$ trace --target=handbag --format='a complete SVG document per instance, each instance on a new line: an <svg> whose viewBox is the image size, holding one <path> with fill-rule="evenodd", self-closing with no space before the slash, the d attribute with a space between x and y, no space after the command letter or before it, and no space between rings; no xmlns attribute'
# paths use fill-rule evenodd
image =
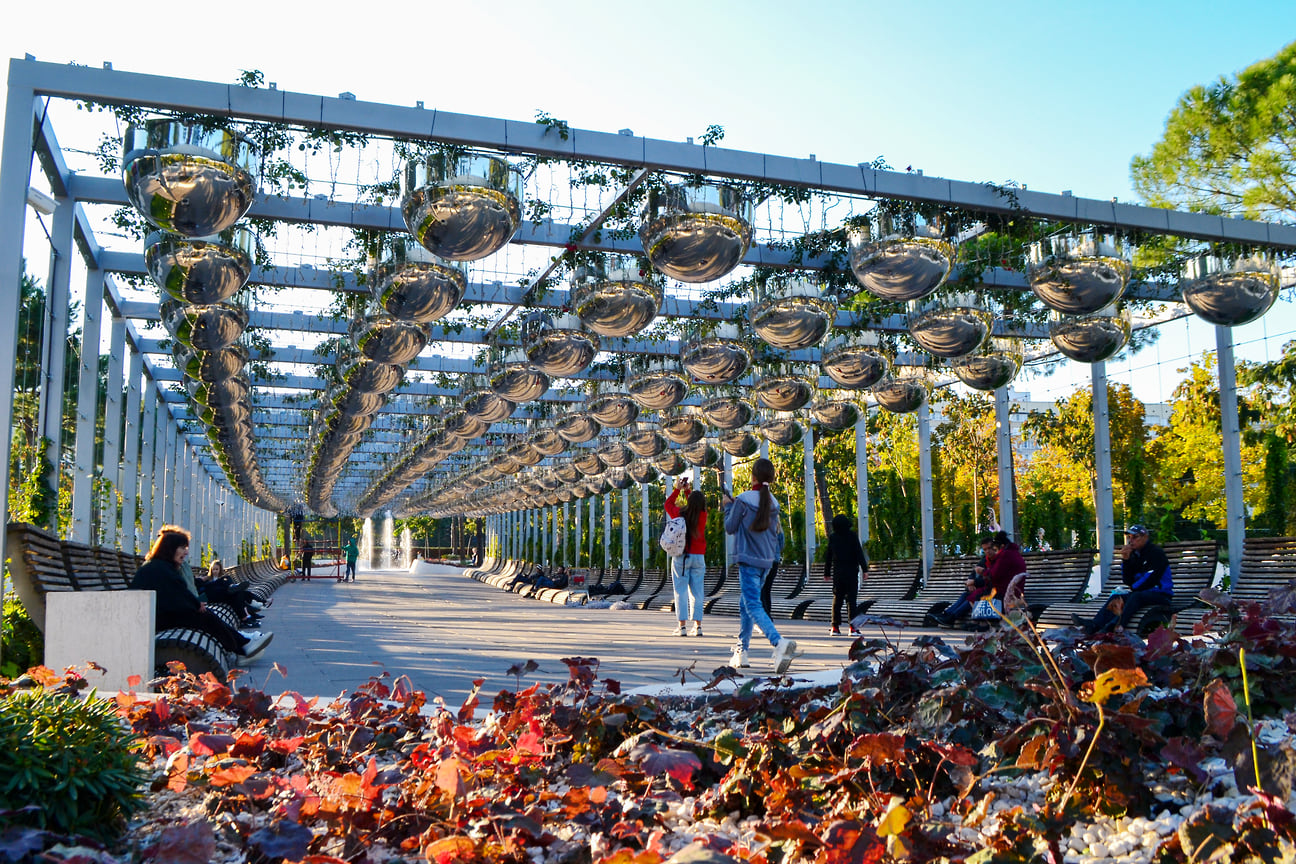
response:
<svg viewBox="0 0 1296 864"><path fill-rule="evenodd" d="M970 615L971 620L998 620L1002 612L1002 601L996 598L992 599L983 599L977 600L972 609Z"/></svg>

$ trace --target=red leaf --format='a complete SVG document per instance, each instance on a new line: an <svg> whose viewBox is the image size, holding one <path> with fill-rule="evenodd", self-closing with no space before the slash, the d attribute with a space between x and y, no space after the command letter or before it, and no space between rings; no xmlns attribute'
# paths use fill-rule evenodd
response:
<svg viewBox="0 0 1296 864"><path fill-rule="evenodd" d="M667 775L684 785L686 789L693 789L692 779L695 773L701 770L701 761L695 753L683 750L664 748L654 748L654 752L641 759L641 765L645 773L651 775Z"/></svg>
<svg viewBox="0 0 1296 864"><path fill-rule="evenodd" d="M161 754L169 758L173 754L181 748L181 744L179 740L171 736L155 735L148 738L148 744Z"/></svg>
<svg viewBox="0 0 1296 864"><path fill-rule="evenodd" d="M470 723L474 718L478 702L478 694L485 679L475 679L473 682L473 689L462 705L457 714L457 720L461 723Z"/></svg>
<svg viewBox="0 0 1296 864"><path fill-rule="evenodd" d="M514 748L515 753L531 756L545 756L546 750L543 737L533 729L529 729L518 738Z"/></svg>
<svg viewBox="0 0 1296 864"><path fill-rule="evenodd" d="M167 788L175 792L183 792L187 786L187 774L190 763L189 754L182 750L178 750L170 757L167 764L168 776Z"/></svg>
<svg viewBox="0 0 1296 864"><path fill-rule="evenodd" d="M1215 679L1205 688L1204 701L1204 708L1206 724L1211 733L1221 740L1227 739L1236 724L1237 716L1237 706L1232 694L1227 685L1220 679Z"/></svg>
<svg viewBox="0 0 1296 864"><path fill-rule="evenodd" d="M224 707L230 704L232 697L231 690L208 672L200 681L203 685L202 696L204 704L214 707Z"/></svg>
<svg viewBox="0 0 1296 864"><path fill-rule="evenodd" d="M256 769L250 766L236 765L216 770L210 776L210 781L213 786L220 787L240 783L256 773Z"/></svg>
<svg viewBox="0 0 1296 864"><path fill-rule="evenodd" d="M234 737L229 735L206 733L198 733L190 737L189 746L190 750L196 755L209 756L227 752L234 743Z"/></svg>
<svg viewBox="0 0 1296 864"><path fill-rule="evenodd" d="M142 682L142 677L138 675L129 675L127 681L128 685L132 690L139 687Z"/></svg>
<svg viewBox="0 0 1296 864"><path fill-rule="evenodd" d="M293 752L299 748L304 741L304 737L298 735L297 737L277 739L271 740L268 747L274 752L286 755Z"/></svg>
<svg viewBox="0 0 1296 864"><path fill-rule="evenodd" d="M436 864L455 864L455 862L468 862L474 859L476 850L475 845L470 838L461 836L454 836L439 839L428 845L424 851L427 860Z"/></svg>
<svg viewBox="0 0 1296 864"><path fill-rule="evenodd" d="M214 859L216 848L214 833L209 822L199 819L184 824L168 826L162 829L157 841L152 848L152 861L156 864L206 864Z"/></svg>
<svg viewBox="0 0 1296 864"><path fill-rule="evenodd" d="M852 757L863 760L870 766L882 765L903 760L905 755L904 736L887 733L873 733L859 736L852 744L849 752Z"/></svg>
<svg viewBox="0 0 1296 864"><path fill-rule="evenodd" d="M465 791L460 772L461 762L457 757L451 756L440 763L437 768L436 777L436 786L456 800L462 800Z"/></svg>
<svg viewBox="0 0 1296 864"><path fill-rule="evenodd" d="M1192 740L1182 737L1176 737L1169 740L1161 750L1159 754L1171 764L1180 768L1186 772L1197 782L1203 782L1210 776L1198 766L1205 756L1204 752Z"/></svg>
<svg viewBox="0 0 1296 864"><path fill-rule="evenodd" d="M855 821L839 821L830 825L823 839L826 846L818 860L830 864L869 864L883 860L886 854L885 846L872 827Z"/></svg>
<svg viewBox="0 0 1296 864"><path fill-rule="evenodd" d="M233 744L229 749L230 754L237 757L255 757L260 755L266 746L265 734L242 731L237 736Z"/></svg>

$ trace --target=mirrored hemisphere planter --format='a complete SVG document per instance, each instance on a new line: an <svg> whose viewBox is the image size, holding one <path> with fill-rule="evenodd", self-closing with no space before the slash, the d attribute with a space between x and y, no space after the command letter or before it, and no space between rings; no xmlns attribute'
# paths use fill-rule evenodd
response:
<svg viewBox="0 0 1296 864"><path fill-rule="evenodd" d="M716 440L720 448L736 458L746 458L758 454L760 447L760 443L756 436L746 429L735 429L733 430L720 432Z"/></svg>
<svg viewBox="0 0 1296 864"><path fill-rule="evenodd" d="M955 246L945 235L940 222L915 219L908 225L880 213L875 225L863 225L848 234L850 267L860 285L872 295L886 301L907 302L920 299L934 292L948 278L956 253Z"/></svg>
<svg viewBox="0 0 1296 864"><path fill-rule="evenodd" d="M804 428L801 420L797 414L790 412L767 412L762 415L757 427L759 435L770 443L779 446L790 446L801 442L804 436Z"/></svg>
<svg viewBox="0 0 1296 864"><path fill-rule="evenodd" d="M532 366L550 376L567 377L577 375L592 363L600 348L598 336L583 329L579 318L570 314L553 315L540 311L528 313L523 319L521 326L521 339L527 359Z"/></svg>
<svg viewBox="0 0 1296 864"><path fill-rule="evenodd" d="M189 237L206 238L229 229L249 210L257 191L260 161L258 147L242 133L227 129L210 129L169 119L155 119L129 125L123 138L122 176L129 201L148 222L160 230Z"/></svg>
<svg viewBox="0 0 1296 864"><path fill-rule="evenodd" d="M592 440L599 435L601 428L597 421L584 412L573 412L558 418L555 422L554 426L556 433L569 442L575 444L584 443Z"/></svg>
<svg viewBox="0 0 1296 864"><path fill-rule="evenodd" d="M755 415L755 409L746 389L736 385L721 385L723 386L705 388L700 394L702 399L700 410L707 423L718 430L727 431L738 429L751 423Z"/></svg>
<svg viewBox="0 0 1296 864"><path fill-rule="evenodd" d="M699 413L693 406L682 406L658 413L658 423L661 435L671 442L678 445L690 444L704 438L706 430Z"/></svg>
<svg viewBox="0 0 1296 864"><path fill-rule="evenodd" d="M236 226L211 237L191 238L165 232L154 232L145 241L145 266L153 280L167 296L190 304L205 305L227 300L237 294L244 286L251 275L256 242L255 234L244 228Z"/></svg>
<svg viewBox="0 0 1296 864"><path fill-rule="evenodd" d="M378 305L388 314L399 320L423 324L438 320L450 312L462 301L466 288L466 277L461 264L433 255L411 238L402 236L395 239L371 273L371 292Z"/></svg>
<svg viewBox="0 0 1296 864"><path fill-rule="evenodd" d="M823 428L833 431L840 431L854 426L863 416L862 410L854 400L830 394L824 394L812 405L810 412L816 422Z"/></svg>
<svg viewBox="0 0 1296 864"><path fill-rule="evenodd" d="M230 345L213 351L197 351L178 342L174 343L172 356L176 367L184 376L198 380L212 382L228 379L242 372L249 358L249 351L241 339Z"/></svg>
<svg viewBox="0 0 1296 864"><path fill-rule="evenodd" d="M1013 381L1024 363L1024 353L1021 340L1008 337L993 337L978 351L950 361L950 366L961 382L972 389L989 392L1006 386Z"/></svg>
<svg viewBox="0 0 1296 864"><path fill-rule="evenodd" d="M890 363L881 346L881 340L877 333L868 331L859 331L850 333L838 333L829 338L822 348L820 365L823 372L837 384L848 389L868 389L883 379L888 374Z"/></svg>
<svg viewBox="0 0 1296 864"><path fill-rule="evenodd" d="M752 238L751 205L737 188L717 184L668 184L661 188L651 190L643 210L639 235L648 259L655 268L670 277L684 282L697 283L718 279L736 268L748 251Z"/></svg>
<svg viewBox="0 0 1296 864"><path fill-rule="evenodd" d="M481 259L501 249L515 233L520 223L520 202L522 198L522 175L505 160L496 156L476 153L458 154L446 150L407 163L404 176L404 195L401 208L406 226L416 241L433 254L452 261L472 261Z"/></svg>
<svg viewBox="0 0 1296 864"><path fill-rule="evenodd" d="M464 386L460 394L460 405L464 411L488 424L500 422L511 416L516 407L515 403L503 397L488 387L485 378L481 376L465 376Z"/></svg>
<svg viewBox="0 0 1296 864"><path fill-rule="evenodd" d="M353 319L348 328L352 343L362 356L375 362L396 365L404 365L416 358L428 342L428 331L425 325L399 320L386 314Z"/></svg>
<svg viewBox="0 0 1296 864"><path fill-rule="evenodd" d="M870 393L880 406L894 413L910 413L915 411L927 401L928 393L928 377L924 368L904 366L893 369L892 373L872 388Z"/></svg>
<svg viewBox="0 0 1296 864"><path fill-rule="evenodd" d="M706 439L702 439L696 442L680 447L679 452L680 456L691 465L701 467L714 467L719 465L723 458L719 450Z"/></svg>
<svg viewBox="0 0 1296 864"><path fill-rule="evenodd" d="M667 445L665 439L660 433L659 423L648 421L639 421L626 431L624 440L628 448L636 455L642 458L651 458L659 455L666 450Z"/></svg>
<svg viewBox="0 0 1296 864"><path fill-rule="evenodd" d="M569 442L558 434L555 429L542 427L537 424L534 430L526 440L530 445L544 456L554 456L564 452L567 448Z"/></svg>
<svg viewBox="0 0 1296 864"><path fill-rule="evenodd" d="M835 319L837 304L835 296L825 295L819 282L800 278L790 278L782 280L769 279L756 285L752 303L748 310L748 321L753 331L767 344L785 350L796 350L808 348L820 343L828 333Z"/></svg>
<svg viewBox="0 0 1296 864"><path fill-rule="evenodd" d="M1059 351L1070 359L1085 363L1093 363L1107 360L1119 353L1128 342L1132 331L1130 313L1118 303L1097 312L1082 316L1068 316L1055 312L1049 326L1050 338Z"/></svg>
<svg viewBox="0 0 1296 864"><path fill-rule="evenodd" d="M784 362L765 364L756 371L756 380L751 389L752 394L761 406L776 411L795 411L809 404L817 388L817 369L811 364Z"/></svg>
<svg viewBox="0 0 1296 864"><path fill-rule="evenodd" d="M670 358L650 357L639 355L628 361L626 384L630 396L643 410L658 411L673 407L681 403L689 393L689 381L682 371L678 361Z"/></svg>
<svg viewBox="0 0 1296 864"><path fill-rule="evenodd" d="M1114 236L1097 234L1055 236L1032 244L1029 251L1028 276L1032 291L1050 309L1069 315L1085 315L1097 312L1120 298L1124 292L1131 272L1130 253L1125 244Z"/></svg>
<svg viewBox="0 0 1296 864"><path fill-rule="evenodd" d="M667 449L654 458L652 464L661 474L668 476L677 476L687 470L688 465L676 451Z"/></svg>
<svg viewBox="0 0 1296 864"><path fill-rule="evenodd" d="M663 297L663 286L648 265L634 256L620 255L604 255L577 268L571 281L570 305L586 328L600 336L623 337L637 334L653 321L659 312Z"/></svg>
<svg viewBox="0 0 1296 864"><path fill-rule="evenodd" d="M1280 286L1280 271L1273 255L1257 253L1246 255L1201 254L1186 261L1181 274L1181 287L1183 300L1197 316L1210 323L1220 326L1239 326L1257 320L1265 314L1277 299Z"/></svg>
<svg viewBox="0 0 1296 864"><path fill-rule="evenodd" d="M728 384L739 378L747 371L752 359L750 350L742 341L740 327L731 323L722 323L710 329L699 329L700 325L695 325L694 332L685 338L681 350L681 364L688 373L696 379L707 384Z"/></svg>
<svg viewBox="0 0 1296 864"><path fill-rule="evenodd" d="M161 305L161 315L163 323L174 339L182 345L197 351L216 351L233 345L243 333L248 324L248 312L243 306L230 301L201 305L194 305L167 298Z"/></svg>
<svg viewBox="0 0 1296 864"><path fill-rule="evenodd" d="M909 304L908 323L910 335L925 350L934 356L949 359L963 356L978 350L992 334L993 314L985 307L983 298L973 293L958 293L915 301Z"/></svg>
<svg viewBox="0 0 1296 864"><path fill-rule="evenodd" d="M529 402L539 398L548 390L551 382L547 374L532 367L522 348L496 345L491 346L488 367L489 384L492 390L499 395L515 403Z"/></svg>
<svg viewBox="0 0 1296 864"><path fill-rule="evenodd" d="M639 417L640 407L623 385L614 382L598 381L591 384L591 391L585 400L585 411L605 428L621 429L627 427Z"/></svg>
<svg viewBox="0 0 1296 864"><path fill-rule="evenodd" d="M657 469L650 462L637 460L625 468L626 474L637 483L643 485L651 484L659 479L660 475Z"/></svg>

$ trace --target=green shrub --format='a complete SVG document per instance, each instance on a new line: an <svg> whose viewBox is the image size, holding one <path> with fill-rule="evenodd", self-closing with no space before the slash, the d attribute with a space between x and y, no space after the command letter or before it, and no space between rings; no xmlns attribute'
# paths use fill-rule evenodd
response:
<svg viewBox="0 0 1296 864"><path fill-rule="evenodd" d="M9 592L4 598L2 623L0 627L0 676L15 678L23 671L40 664L43 657L43 636L14 594Z"/></svg>
<svg viewBox="0 0 1296 864"><path fill-rule="evenodd" d="M143 806L142 789L148 778L136 755L136 739L120 719L113 703L92 698L86 699L43 690L23 690L0 700L0 811L15 811L32 805L36 808L0 815L0 826L25 825L108 840L122 831L130 814Z"/></svg>

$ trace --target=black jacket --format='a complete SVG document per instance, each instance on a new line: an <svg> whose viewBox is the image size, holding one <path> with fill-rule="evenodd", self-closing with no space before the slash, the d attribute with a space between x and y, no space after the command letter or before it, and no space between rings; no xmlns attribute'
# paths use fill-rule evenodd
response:
<svg viewBox="0 0 1296 864"><path fill-rule="evenodd" d="M156 613L159 620L172 615L191 613L196 613L199 609L199 600L188 589L177 566L172 563L154 559L146 562L137 572L131 581L131 588L138 590L153 590L156 594Z"/></svg>
<svg viewBox="0 0 1296 864"><path fill-rule="evenodd" d="M867 560L857 535L854 531L840 532L835 530L829 535L825 559L825 575L831 577L835 580L839 578L848 579L856 577L861 570L867 573L868 567Z"/></svg>

